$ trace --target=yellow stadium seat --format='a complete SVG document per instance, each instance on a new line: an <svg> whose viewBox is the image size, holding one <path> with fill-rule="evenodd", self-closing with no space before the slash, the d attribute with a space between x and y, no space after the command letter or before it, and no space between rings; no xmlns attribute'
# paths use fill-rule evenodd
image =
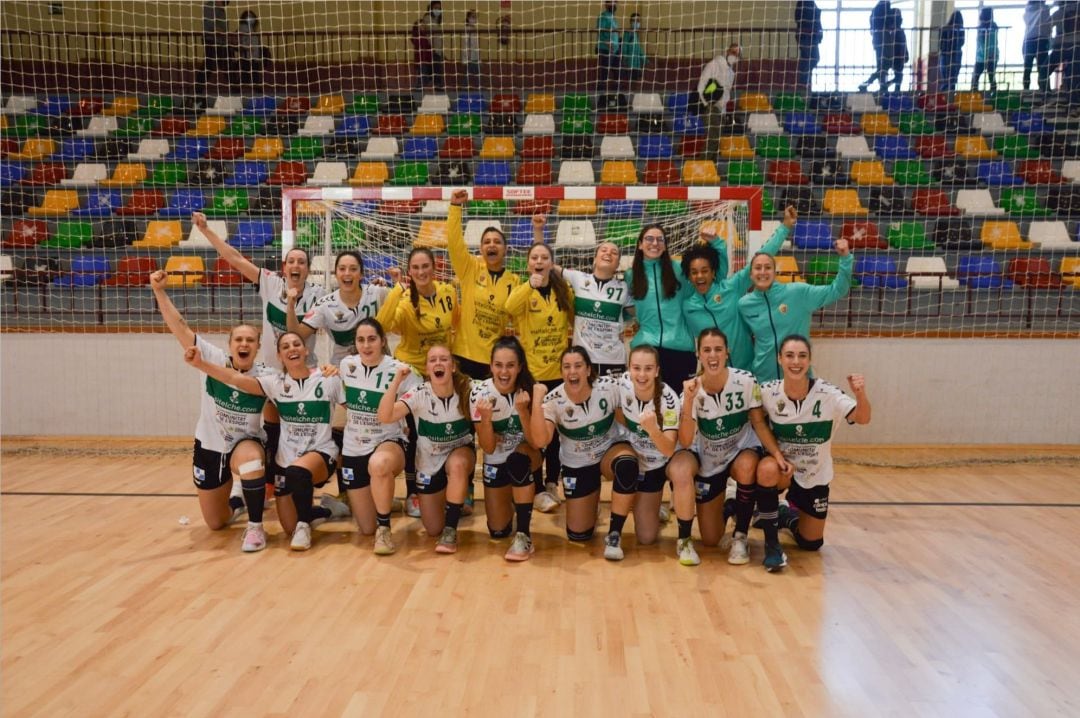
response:
<svg viewBox="0 0 1080 718"><path fill-rule="evenodd" d="M1029 250L1034 246L1022 238L1017 223L1010 221L988 221L983 224L980 237L983 244L990 249L999 250Z"/></svg>
<svg viewBox="0 0 1080 718"><path fill-rule="evenodd" d="M445 132L445 122L442 115L430 114L418 114L412 126L409 131L411 135L437 135Z"/></svg>
<svg viewBox="0 0 1080 718"><path fill-rule="evenodd" d="M8 121L6 115L0 115L0 130L4 130L8 129Z"/></svg>
<svg viewBox="0 0 1080 718"><path fill-rule="evenodd" d="M980 92L956 92L954 101L960 112L984 112L991 111L993 108L985 103L983 97Z"/></svg>
<svg viewBox="0 0 1080 718"><path fill-rule="evenodd" d="M512 159L515 155L515 143L513 137L497 137L491 136L485 138L479 157L485 159Z"/></svg>
<svg viewBox="0 0 1080 718"><path fill-rule="evenodd" d="M861 125L864 134L869 136L874 135L895 135L899 134L899 129L892 125L891 121L887 113L867 113L862 116Z"/></svg>
<svg viewBox="0 0 1080 718"><path fill-rule="evenodd" d="M720 138L720 153L721 157L731 159L752 159L756 156L746 136L730 136Z"/></svg>
<svg viewBox="0 0 1080 718"><path fill-rule="evenodd" d="M709 220L702 223L698 232L710 229L716 234L716 236L725 240L729 248L743 248L743 242L733 222L714 220Z"/></svg>
<svg viewBox="0 0 1080 718"><path fill-rule="evenodd" d="M139 102L137 97L133 96L122 96L114 98L110 106L103 109L102 115L107 116L126 116L136 111L139 107Z"/></svg>
<svg viewBox="0 0 1080 718"><path fill-rule="evenodd" d="M592 215L597 213L597 206L595 200L585 199L566 199L558 201L557 212L559 216L582 215Z"/></svg>
<svg viewBox="0 0 1080 718"><path fill-rule="evenodd" d="M555 94L545 93L532 93L527 99L524 110L525 114L551 114L556 111Z"/></svg>
<svg viewBox="0 0 1080 718"><path fill-rule="evenodd" d="M165 270L168 274L166 282L168 287L188 287L202 283L205 276L205 264L203 258L198 256L176 255L169 257L166 261Z"/></svg>
<svg viewBox="0 0 1080 718"><path fill-rule="evenodd" d="M850 177L856 184L863 185L890 185L894 183L894 180L886 175L885 168L882 162L878 161L857 161L852 163L850 173Z"/></svg>
<svg viewBox="0 0 1080 718"><path fill-rule="evenodd" d="M179 220L153 220L148 223L143 238L132 243L132 247L147 247L166 248L177 245L183 239L181 223Z"/></svg>
<svg viewBox="0 0 1080 718"><path fill-rule="evenodd" d="M54 140L50 139L44 139L32 138L26 140L19 151L8 155L9 159L24 160L39 160L47 157L53 154L56 150L56 145Z"/></svg>
<svg viewBox="0 0 1080 718"><path fill-rule="evenodd" d="M626 185L637 184L638 180L635 164L631 161L609 161L604 162L602 166L600 180L601 184Z"/></svg>
<svg viewBox="0 0 1080 718"><path fill-rule="evenodd" d="M310 113L316 115L334 115L343 113L345 108L345 101L343 95L321 95L314 106L310 108Z"/></svg>
<svg viewBox="0 0 1080 718"><path fill-rule="evenodd" d="M862 206L857 191L852 189L829 189L824 193L823 208L826 213L837 215L868 215L868 209Z"/></svg>
<svg viewBox="0 0 1080 718"><path fill-rule="evenodd" d="M136 163L118 163L115 168L112 175L109 179L101 180L98 184L105 187L125 187L134 186L141 183L147 179L147 170L144 164Z"/></svg>
<svg viewBox="0 0 1080 718"><path fill-rule="evenodd" d="M219 116L203 116L198 118L195 127L187 131L187 136L214 136L219 135L224 132L227 126L227 121L225 117Z"/></svg>
<svg viewBox="0 0 1080 718"><path fill-rule="evenodd" d="M682 172L682 179L684 183L695 185L712 185L719 184L720 178L714 162L707 160L686 160L683 165Z"/></svg>
<svg viewBox="0 0 1080 718"><path fill-rule="evenodd" d="M1064 283L1069 284L1080 289L1080 258L1062 258L1060 266L1060 272Z"/></svg>
<svg viewBox="0 0 1080 718"><path fill-rule="evenodd" d="M283 140L279 137L264 137L260 138L256 138L250 150L245 153L244 158L250 160L273 160L279 158L284 151L284 147Z"/></svg>
<svg viewBox="0 0 1080 718"><path fill-rule="evenodd" d="M35 207L30 207L27 213L37 216L64 215L70 211L79 207L79 197L77 192L73 190L46 190L41 206Z"/></svg>
<svg viewBox="0 0 1080 718"><path fill-rule="evenodd" d="M987 146L984 136L978 135L962 136L956 138L954 147L956 154L967 159L987 159L997 157L997 151Z"/></svg>
<svg viewBox="0 0 1080 718"><path fill-rule="evenodd" d="M442 220L423 220L421 224L414 246L421 247L446 248L448 244L448 237L447 222Z"/></svg>
<svg viewBox="0 0 1080 718"><path fill-rule="evenodd" d="M767 95L763 93L747 93L739 97L739 109L744 112L772 112L772 107Z"/></svg>
<svg viewBox="0 0 1080 718"><path fill-rule="evenodd" d="M776 275L776 281L783 283L800 282L804 281L799 272L800 271L796 259L791 256L781 255L775 257Z"/></svg>
<svg viewBox="0 0 1080 718"><path fill-rule="evenodd" d="M357 164L354 174L349 181L350 185L359 186L378 186L387 182L389 178L389 170L387 164L383 162L361 162Z"/></svg>

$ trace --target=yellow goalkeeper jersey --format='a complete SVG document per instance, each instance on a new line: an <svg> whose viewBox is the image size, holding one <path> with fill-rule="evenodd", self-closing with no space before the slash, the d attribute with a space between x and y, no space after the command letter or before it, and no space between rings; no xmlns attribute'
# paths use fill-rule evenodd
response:
<svg viewBox="0 0 1080 718"><path fill-rule="evenodd" d="M409 299L408 291L400 284L389 293L376 318L387 332L400 334L401 340L394 352L395 358L409 365L420 374L424 374L427 350L436 343L452 347L452 334L457 321L458 312L456 292L450 284L436 281L436 292L430 297L420 296L418 307L414 307Z"/></svg>
<svg viewBox="0 0 1080 718"><path fill-rule="evenodd" d="M527 283L522 283L510 293L504 308L511 317L525 351L529 368L535 379L543 381L561 378L561 355L568 345L568 334L573 318L559 308L553 291L547 293L547 297ZM574 300L571 291L571 307Z"/></svg>

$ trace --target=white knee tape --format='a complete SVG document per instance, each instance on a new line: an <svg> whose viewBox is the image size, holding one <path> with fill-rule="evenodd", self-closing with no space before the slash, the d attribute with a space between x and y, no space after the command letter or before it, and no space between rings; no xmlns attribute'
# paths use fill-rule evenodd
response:
<svg viewBox="0 0 1080 718"><path fill-rule="evenodd" d="M264 472L264 461L256 459L241 464L238 468L239 474L242 476L255 474Z"/></svg>

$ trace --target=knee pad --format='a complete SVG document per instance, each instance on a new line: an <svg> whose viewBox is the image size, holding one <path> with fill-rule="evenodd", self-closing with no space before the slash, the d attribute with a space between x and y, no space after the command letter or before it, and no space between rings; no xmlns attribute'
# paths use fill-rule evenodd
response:
<svg viewBox="0 0 1080 718"><path fill-rule="evenodd" d="M568 540L575 542L584 542L588 541L593 537L595 530L595 526L581 532L572 531L568 527L566 531Z"/></svg>
<svg viewBox="0 0 1080 718"><path fill-rule="evenodd" d="M332 432L332 439L334 443L337 447L340 453L343 448L344 432L344 428L333 428L331 434Z"/></svg>
<svg viewBox="0 0 1080 718"><path fill-rule="evenodd" d="M616 458L613 463L612 468L614 476L613 489L616 493L625 494L632 494L636 492L639 470L639 465L636 458L624 455Z"/></svg>
<svg viewBox="0 0 1080 718"><path fill-rule="evenodd" d="M503 529L495 530L489 526L489 535L494 539L500 539L509 537L512 533L513 523L512 519Z"/></svg>
<svg viewBox="0 0 1080 718"><path fill-rule="evenodd" d="M824 545L824 539L809 540L801 536L796 529L793 533L793 536L800 549L808 551L818 551Z"/></svg>
<svg viewBox="0 0 1080 718"><path fill-rule="evenodd" d="M311 487L313 483L313 476L310 471L300 466L294 465L285 469L284 474L286 491L290 494L294 493L299 489L303 489L304 486Z"/></svg>
<svg viewBox="0 0 1080 718"><path fill-rule="evenodd" d="M532 482L532 478L530 468L530 459L527 455L518 452L514 452L506 459L505 464L510 477L511 485L515 487L528 487Z"/></svg>

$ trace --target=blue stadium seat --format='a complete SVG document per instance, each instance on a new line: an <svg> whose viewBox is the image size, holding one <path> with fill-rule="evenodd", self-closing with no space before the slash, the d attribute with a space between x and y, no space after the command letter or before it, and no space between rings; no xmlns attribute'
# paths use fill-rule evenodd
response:
<svg viewBox="0 0 1080 718"><path fill-rule="evenodd" d="M88 192L86 200L80 207L70 212L71 216L82 217L105 217L109 216L123 205L122 197L120 190L104 189L93 189Z"/></svg>
<svg viewBox="0 0 1080 718"><path fill-rule="evenodd" d="M164 158L169 160L190 161L194 161L202 158L210 150L210 142L209 138L197 137L182 137L174 140L172 144L170 153Z"/></svg>
<svg viewBox="0 0 1080 718"><path fill-rule="evenodd" d="M5 162L0 162L0 187L5 187L13 185L22 180L25 175L25 168L21 164Z"/></svg>
<svg viewBox="0 0 1080 718"><path fill-rule="evenodd" d="M976 255L961 255L958 261L956 273L957 279L966 287L975 289L996 288L1012 288L1012 281L1003 277L1002 265L991 257Z"/></svg>
<svg viewBox="0 0 1080 718"><path fill-rule="evenodd" d="M59 286L76 287L89 287L100 283L106 279L110 269L110 263L107 257L92 255L85 255L72 258L70 274L64 274L56 278L53 283Z"/></svg>
<svg viewBox="0 0 1080 718"><path fill-rule="evenodd" d="M505 186L511 183L512 174L511 163L503 161L481 161L476 164L474 175L474 184L479 185L500 185Z"/></svg>
<svg viewBox="0 0 1080 718"><path fill-rule="evenodd" d="M399 260L390 256L379 254L372 254L364 253L364 271L365 279L369 280L375 277L379 277L388 278L390 268L399 266Z"/></svg>
<svg viewBox="0 0 1080 718"><path fill-rule="evenodd" d="M979 162L977 170L977 176L979 180L993 186L1005 186L1020 185L1024 184L1023 179L1013 174L1012 168L1009 162L1005 161L989 160Z"/></svg>
<svg viewBox="0 0 1080 718"><path fill-rule="evenodd" d="M644 210L644 202L637 200L617 200L610 199L602 201L601 210L604 215L618 217L642 217Z"/></svg>
<svg viewBox="0 0 1080 718"><path fill-rule="evenodd" d="M243 114L251 116L262 116L274 114L277 106L277 99L272 96L262 96L258 97L251 97L245 103Z"/></svg>
<svg viewBox="0 0 1080 718"><path fill-rule="evenodd" d="M794 246L800 249L810 249L831 250L833 246L833 239L830 222L822 221L801 220L796 225L793 238Z"/></svg>
<svg viewBox="0 0 1080 718"><path fill-rule="evenodd" d="M897 135L895 136L876 136L874 142L874 151L876 155L882 159L888 160L909 159L917 159L918 155L910 145L904 136Z"/></svg>
<svg viewBox="0 0 1080 718"><path fill-rule="evenodd" d="M695 93L681 92L683 93L672 93L667 96L666 104L667 110L675 115L686 114L689 110L691 106L695 106L698 101Z"/></svg>
<svg viewBox="0 0 1080 718"><path fill-rule="evenodd" d="M68 113L72 105L72 101L65 95L47 96L44 101L38 104L34 111L37 114L47 116L60 116Z"/></svg>
<svg viewBox="0 0 1080 718"><path fill-rule="evenodd" d="M406 137L403 142L402 159L411 160L420 160L435 159L438 154L438 137L422 136L420 137Z"/></svg>
<svg viewBox="0 0 1080 718"><path fill-rule="evenodd" d="M866 255L860 254L856 258L854 275L861 283L864 288L880 288L899 289L906 288L907 284L906 276L901 275L898 269L896 260L891 257Z"/></svg>
<svg viewBox="0 0 1080 718"><path fill-rule="evenodd" d="M686 135L705 135L705 130L704 123L698 115L687 113L681 113L675 115L673 123L673 132Z"/></svg>
<svg viewBox="0 0 1080 718"><path fill-rule="evenodd" d="M812 135L821 134L822 130L818 121L816 114L812 112L789 112L784 117L784 125L787 132L793 135Z"/></svg>
<svg viewBox="0 0 1080 718"><path fill-rule="evenodd" d="M904 112L913 112L916 108L915 100L913 96L906 94L890 94L886 93L881 96L879 101L882 108L885 112L895 113Z"/></svg>
<svg viewBox="0 0 1080 718"><path fill-rule="evenodd" d="M265 183L269 178L270 171L267 163L258 161L239 161L234 164L233 169L233 174L229 176L225 179L223 184L227 186L238 186L259 185Z"/></svg>
<svg viewBox="0 0 1080 718"><path fill-rule="evenodd" d="M453 107L454 113L465 114L481 114L486 112L487 104L485 96L476 92L471 94L462 94L458 96Z"/></svg>
<svg viewBox="0 0 1080 718"><path fill-rule="evenodd" d="M80 162L95 155L96 151L96 145L92 138L71 137L63 140L57 153L52 159L60 161Z"/></svg>
<svg viewBox="0 0 1080 718"><path fill-rule="evenodd" d="M533 243L533 232L531 218L515 218L510 225L508 235L508 246L516 248L525 249L529 248ZM549 242L553 241L554 237L554 222L548 222L545 226L545 240Z"/></svg>
<svg viewBox="0 0 1080 718"><path fill-rule="evenodd" d="M186 218L193 212L202 210L205 206L205 195L201 189L191 188L181 188L173 191L165 208L158 210L158 215L164 217Z"/></svg>
<svg viewBox="0 0 1080 718"><path fill-rule="evenodd" d="M347 115L342 118L341 123L334 134L341 136L350 136L354 137L367 136L370 134L370 118L366 115Z"/></svg>
<svg viewBox="0 0 1080 718"><path fill-rule="evenodd" d="M639 137L637 150L639 158L647 160L652 159L670 159L673 155L673 149L671 137L665 134L656 134L652 135L642 135Z"/></svg>
<svg viewBox="0 0 1080 718"><path fill-rule="evenodd" d="M272 243L274 238L274 222L264 220L242 220L237 224L237 232L228 239L229 244L239 248L257 248L264 247Z"/></svg>
<svg viewBox="0 0 1080 718"><path fill-rule="evenodd" d="M1010 124L1015 128L1018 133L1025 134L1039 134L1044 133L1052 129L1048 127L1042 115L1039 113L1027 111L1016 111L1010 115Z"/></svg>

